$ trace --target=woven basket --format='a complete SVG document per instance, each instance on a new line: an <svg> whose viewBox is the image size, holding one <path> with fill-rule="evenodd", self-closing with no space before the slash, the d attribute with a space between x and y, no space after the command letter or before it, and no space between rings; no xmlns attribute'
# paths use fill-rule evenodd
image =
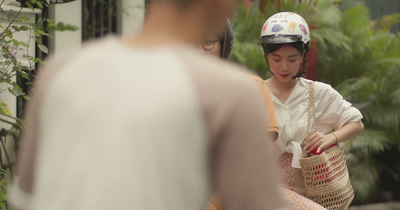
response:
<svg viewBox="0 0 400 210"><path fill-rule="evenodd" d="M324 150L324 152L320 155L309 157L305 155L300 158L300 163L304 178L306 193L306 197L328 209L347 209L354 197L354 192L350 182L350 179L343 149L338 145Z"/></svg>
<svg viewBox="0 0 400 210"><path fill-rule="evenodd" d="M344 150L337 144L332 147L325 149L322 154L310 157L308 153L304 154L300 159L301 170L303 174L306 192L306 197L328 209L347 209L354 197L354 192L350 182L350 179L346 163ZM314 82L310 83L309 103L307 128L307 132L309 135L312 131L316 131L315 100L314 95Z"/></svg>

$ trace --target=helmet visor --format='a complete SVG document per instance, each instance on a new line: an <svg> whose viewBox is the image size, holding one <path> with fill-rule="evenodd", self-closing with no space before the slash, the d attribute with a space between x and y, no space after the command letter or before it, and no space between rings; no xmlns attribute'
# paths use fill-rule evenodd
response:
<svg viewBox="0 0 400 210"><path fill-rule="evenodd" d="M273 35L270 35L266 36L262 36L260 42L261 40L261 44L280 44L291 43L295 42L302 41L302 36L300 35L277 35L279 36Z"/></svg>

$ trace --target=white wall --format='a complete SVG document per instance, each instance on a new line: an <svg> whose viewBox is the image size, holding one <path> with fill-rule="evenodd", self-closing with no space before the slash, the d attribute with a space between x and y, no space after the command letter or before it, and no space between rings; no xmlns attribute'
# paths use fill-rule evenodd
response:
<svg viewBox="0 0 400 210"><path fill-rule="evenodd" d="M120 35L124 36L138 33L141 29L144 21L145 9L145 0L121 0L121 6L119 16L119 24L118 29ZM82 28L82 0L77 0L72 2L60 4L51 4L49 11L49 17L53 19L56 22L61 21L65 23L73 25ZM68 51L77 49L81 48L82 44L82 32L83 31L79 30L74 32L60 32L58 31L53 33L54 39L49 39L49 49L51 54L57 54L64 51Z"/></svg>
<svg viewBox="0 0 400 210"><path fill-rule="evenodd" d="M120 17L121 19L120 23L119 30L120 35L125 36L138 33L141 29L144 21L145 11L145 0L120 0L122 1Z"/></svg>
<svg viewBox="0 0 400 210"><path fill-rule="evenodd" d="M55 38L49 38L49 48L50 54L57 54L78 49L80 49L82 45L82 30L81 32L82 24L82 0L77 0L71 2L59 4L50 4L49 11L49 17L54 20L54 23L61 22L79 27L79 29L73 32L69 31L60 31L52 32L51 35Z"/></svg>

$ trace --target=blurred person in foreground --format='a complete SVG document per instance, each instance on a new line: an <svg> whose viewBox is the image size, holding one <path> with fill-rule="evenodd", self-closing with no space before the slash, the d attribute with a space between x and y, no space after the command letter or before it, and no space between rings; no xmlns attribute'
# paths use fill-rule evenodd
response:
<svg viewBox="0 0 400 210"><path fill-rule="evenodd" d="M9 196L12 204L21 209L46 210L107 210L111 209L176 210L204 210L212 193L217 191L226 209L248 210L277 209L280 205L270 151L271 146L265 131L265 112L257 87L242 76L238 67L231 66L229 71L223 69L226 64L199 54L194 47L207 36L223 29L225 19L233 10L235 0L152 0L148 8L146 21L141 34L121 40L109 38L89 44L80 51L50 60L40 72L27 115L28 126L24 134L18 161L18 176Z"/></svg>
<svg viewBox="0 0 400 210"><path fill-rule="evenodd" d="M229 60L233 47L233 29L231 24L228 18L226 22L225 28L223 32L216 35L207 37L199 44L199 48L204 54L213 56L221 59L225 61ZM265 115L268 122L266 126L266 131L272 138L265 139L267 141L272 139L276 140L278 136L279 129L278 128L278 124L273 107L273 104L270 93L268 88L264 82L260 77L251 74L247 74L243 77L250 79L260 88L262 95L261 97L265 99L265 105L264 109L266 110ZM206 209L211 210L220 210L225 209L223 206L221 201L218 196L214 196Z"/></svg>

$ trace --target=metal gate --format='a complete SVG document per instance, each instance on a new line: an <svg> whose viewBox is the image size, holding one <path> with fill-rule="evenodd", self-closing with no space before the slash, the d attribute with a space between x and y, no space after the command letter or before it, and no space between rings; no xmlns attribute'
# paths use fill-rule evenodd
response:
<svg viewBox="0 0 400 210"><path fill-rule="evenodd" d="M102 37L109 34L114 34L118 33L118 10L120 7L120 2L122 1L116 0L82 0L82 14L83 18L82 27L82 35L83 41L96 38Z"/></svg>
<svg viewBox="0 0 400 210"><path fill-rule="evenodd" d="M370 9L370 14L372 19L377 19L385 15L387 15L395 13L400 13L400 0L365 0L366 3ZM400 24L395 24L391 29L392 32L400 32Z"/></svg>

